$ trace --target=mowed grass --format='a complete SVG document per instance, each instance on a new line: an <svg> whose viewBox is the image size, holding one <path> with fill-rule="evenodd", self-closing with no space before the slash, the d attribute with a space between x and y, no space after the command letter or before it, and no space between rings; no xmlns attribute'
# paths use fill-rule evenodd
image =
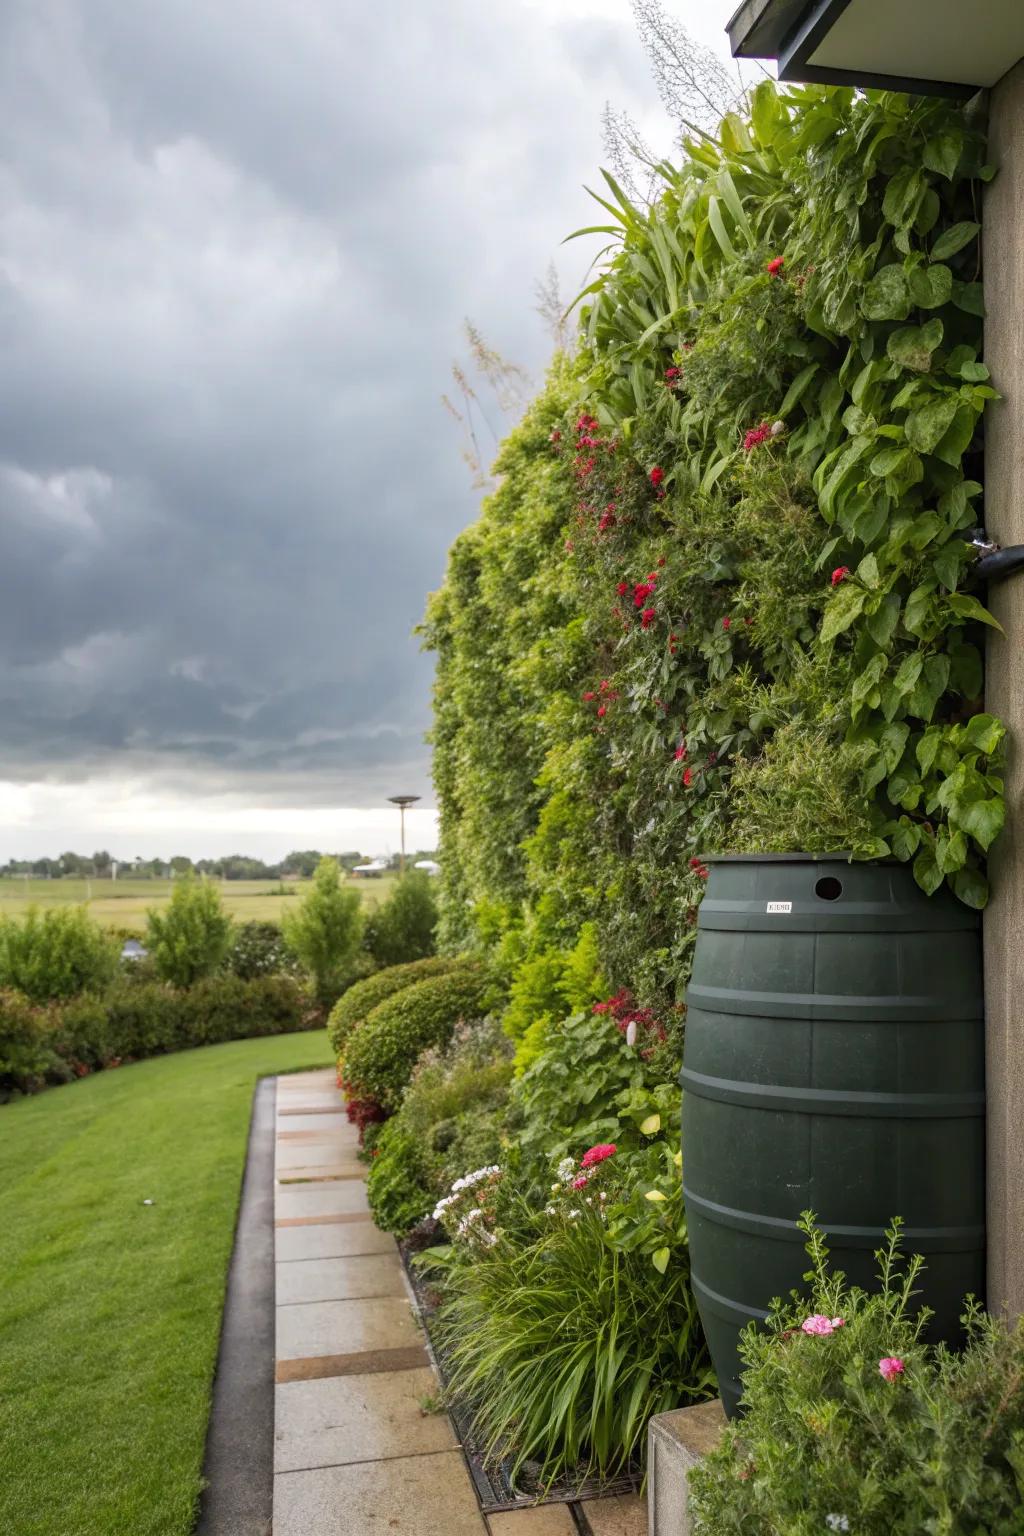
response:
<svg viewBox="0 0 1024 1536"><path fill-rule="evenodd" d="M330 1064L326 1034L319 1030L197 1049L109 1071L0 1108L0 1531L5 1536L188 1536L193 1529L227 1273L245 1158L254 1084L260 1075Z"/></svg>
<svg viewBox="0 0 1024 1536"><path fill-rule="evenodd" d="M142 932L146 926L148 908L164 910L174 885L168 880L120 878L116 881L95 879L26 880L21 877L0 877L0 913L19 917L32 904L42 907L77 904L86 904L93 918L107 926ZM309 889L310 881L287 882L284 895L278 881L218 881L225 909L236 921L280 921L284 913L295 908ZM387 898L398 876L389 873L375 879L348 879L345 887L357 890L367 906Z"/></svg>

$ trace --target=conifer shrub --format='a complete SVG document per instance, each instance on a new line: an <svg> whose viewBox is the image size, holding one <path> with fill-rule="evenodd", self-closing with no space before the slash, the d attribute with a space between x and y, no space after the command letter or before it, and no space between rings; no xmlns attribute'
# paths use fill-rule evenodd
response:
<svg viewBox="0 0 1024 1536"><path fill-rule="evenodd" d="M211 975L220 968L231 943L232 923L224 909L219 890L211 882L190 877L176 882L169 902L165 910L150 909L147 914L146 946L160 978L179 988L189 987L202 978Z"/></svg>
<svg viewBox="0 0 1024 1536"><path fill-rule="evenodd" d="M429 1048L446 1044L459 1021L483 1015L490 985L481 968L466 966L413 984L378 1005L351 1036L344 1051L344 1078L347 1092L356 1099L372 1099L390 1113L397 1109L420 1054Z"/></svg>
<svg viewBox="0 0 1024 1536"><path fill-rule="evenodd" d="M346 990L331 1010L327 1023L329 1036L335 1055L340 1056L351 1033L377 1005L404 988L424 979L449 972L460 963L457 957L432 956L402 965L391 966L356 982Z"/></svg>
<svg viewBox="0 0 1024 1536"><path fill-rule="evenodd" d="M329 1008L356 976L364 920L359 892L343 887L339 864L333 858L322 858L317 867L311 888L296 911L286 914L282 926L285 943L305 971L313 997L323 1008Z"/></svg>

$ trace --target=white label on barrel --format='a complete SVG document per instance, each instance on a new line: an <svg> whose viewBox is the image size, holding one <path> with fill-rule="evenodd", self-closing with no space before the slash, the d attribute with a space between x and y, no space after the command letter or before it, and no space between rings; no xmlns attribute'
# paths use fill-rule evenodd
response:
<svg viewBox="0 0 1024 1536"><path fill-rule="evenodd" d="M792 910L792 902L778 901L768 901L766 909L768 914L789 914Z"/></svg>

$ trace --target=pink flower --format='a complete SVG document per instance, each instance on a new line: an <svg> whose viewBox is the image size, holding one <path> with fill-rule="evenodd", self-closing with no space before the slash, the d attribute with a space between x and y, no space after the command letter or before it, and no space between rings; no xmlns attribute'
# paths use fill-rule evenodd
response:
<svg viewBox="0 0 1024 1536"><path fill-rule="evenodd" d="M776 257L769 261L765 267L769 275L774 277L780 275L784 266L784 258L780 257Z"/></svg>
<svg viewBox="0 0 1024 1536"><path fill-rule="evenodd" d="M841 566L833 571L831 578L831 583L834 588L842 583L850 574L850 569L846 566Z"/></svg>
<svg viewBox="0 0 1024 1536"><path fill-rule="evenodd" d="M803 1332L808 1335L821 1336L826 1336L834 1333L834 1322L822 1314L814 1314L809 1317L800 1325Z"/></svg>
<svg viewBox="0 0 1024 1536"><path fill-rule="evenodd" d="M661 467L656 465L649 472L648 478L652 486L656 488L662 484L665 476L665 472Z"/></svg>
<svg viewBox="0 0 1024 1536"><path fill-rule="evenodd" d="M581 1160L581 1168L587 1169L613 1156L617 1152L616 1144L597 1144L586 1151Z"/></svg>
<svg viewBox="0 0 1024 1536"><path fill-rule="evenodd" d="M731 627L732 622L731 617L726 616L721 620L723 630L728 631Z"/></svg>
<svg viewBox="0 0 1024 1536"><path fill-rule="evenodd" d="M892 1381L905 1372L905 1363L900 1357L884 1357L879 1362L879 1371L885 1380Z"/></svg>
<svg viewBox="0 0 1024 1536"><path fill-rule="evenodd" d="M744 451L748 453L771 437L771 425L765 421L759 426L746 432L743 442Z"/></svg>
<svg viewBox="0 0 1024 1536"><path fill-rule="evenodd" d="M573 1180L571 1186L574 1190L578 1190L584 1188L588 1182L587 1176L581 1174Z"/></svg>

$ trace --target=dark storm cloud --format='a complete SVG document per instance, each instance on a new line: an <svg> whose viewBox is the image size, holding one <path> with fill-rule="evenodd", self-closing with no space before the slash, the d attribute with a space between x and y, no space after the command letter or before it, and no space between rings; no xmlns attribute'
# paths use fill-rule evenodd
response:
<svg viewBox="0 0 1024 1536"><path fill-rule="evenodd" d="M539 373L547 343L531 315L533 285L566 230L590 218L579 185L599 159L598 113L607 95L627 105L642 85L643 65L627 22L552 21L524 0L397 0L390 8L329 0L146 0L6 0L0 14L0 688L5 752L0 777L69 779L123 766L162 782L197 772L211 785L353 804L378 797L381 772L402 769L413 789L425 790L429 664L410 633L442 571L446 546L474 509L456 442L438 403L466 313L499 345ZM564 265L570 281L580 273L576 250Z"/></svg>

